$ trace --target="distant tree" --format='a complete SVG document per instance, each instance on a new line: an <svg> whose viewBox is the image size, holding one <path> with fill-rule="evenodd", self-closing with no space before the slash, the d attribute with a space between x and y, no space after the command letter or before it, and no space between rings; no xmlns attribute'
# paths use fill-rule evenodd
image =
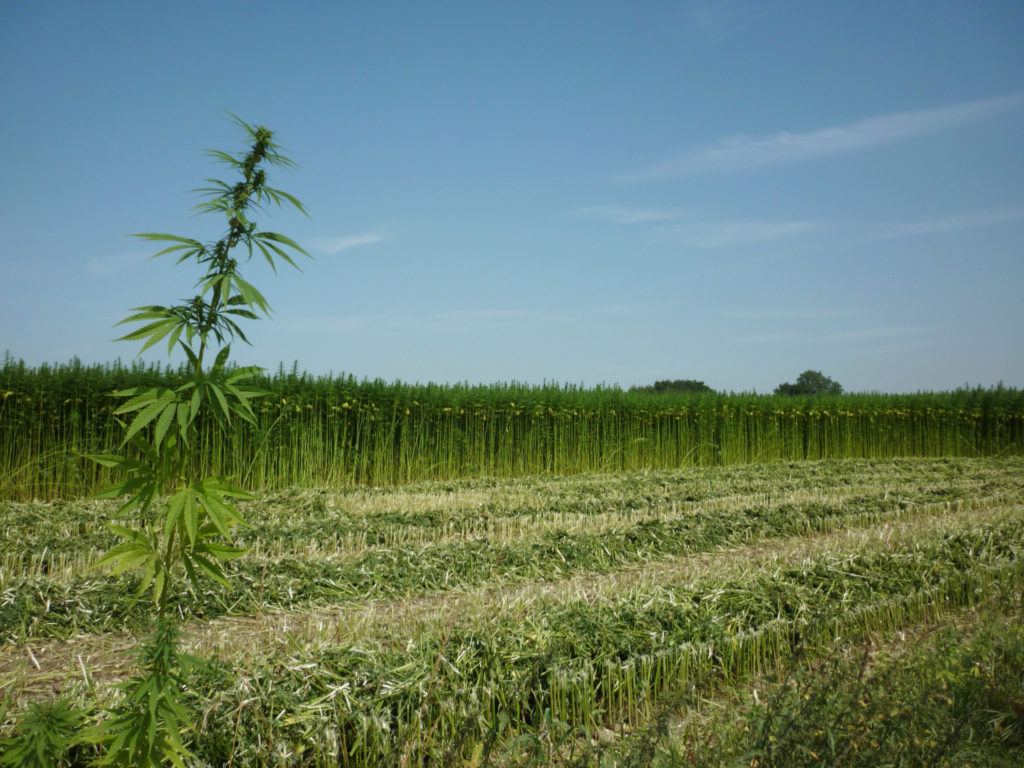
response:
<svg viewBox="0 0 1024 768"><path fill-rule="evenodd" d="M630 391L653 393L657 394L671 392L702 393L712 392L715 391L702 381L692 380L662 380L655 382L653 386L632 387Z"/></svg>
<svg viewBox="0 0 1024 768"><path fill-rule="evenodd" d="M842 387L839 383L828 377L819 371L807 370L800 374L795 383L784 383L778 386L774 392L778 395L837 395L842 393Z"/></svg>

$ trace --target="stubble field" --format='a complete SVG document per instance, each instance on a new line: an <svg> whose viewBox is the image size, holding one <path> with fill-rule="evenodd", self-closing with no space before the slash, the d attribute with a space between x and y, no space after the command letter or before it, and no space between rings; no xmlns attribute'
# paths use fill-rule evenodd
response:
<svg viewBox="0 0 1024 768"><path fill-rule="evenodd" d="M910 660L889 668L881 659L907 650L953 659L960 648L986 691L1005 691L1005 697L973 703L980 720L954 739L901 731L921 754L938 755L951 766L977 742L990 765L1019 758L1024 720L1014 721L1015 703L1024 708L1024 671L1005 661L997 670L982 664L974 639L1018 649L1024 542L1024 458L801 462L566 477L421 483L397 489L291 490L263 494L242 507L250 527L236 530L236 542L250 552L231 564L231 588L180 596L185 648L207 664L190 672L187 694L195 724L189 745L202 765L472 765L829 764L869 752L868 724L847 727L840 718L812 729L826 745L772 764L770 744L802 733L796 713L783 730L771 718L800 711L785 695L810 703L816 679L837 692L854 690L834 676L850 665L857 685L870 665L880 678L918 668ZM114 541L104 528L117 505L96 500L0 504L0 734L9 732L20 705L61 693L94 705L117 696L115 684L131 672L136 639L147 628L148 607L135 601L132 577L112 577L90 566ZM860 693L850 710L871 711Z"/></svg>

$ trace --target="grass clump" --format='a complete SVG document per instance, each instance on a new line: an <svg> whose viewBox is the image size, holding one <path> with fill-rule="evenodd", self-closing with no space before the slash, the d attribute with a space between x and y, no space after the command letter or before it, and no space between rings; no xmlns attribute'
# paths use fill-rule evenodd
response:
<svg viewBox="0 0 1024 768"><path fill-rule="evenodd" d="M761 694L748 693L704 721L692 720L683 728L665 729L656 736L651 765L657 768L686 765L702 768L741 766L748 768L790 768L908 766L1016 768L1024 759L1024 632L1018 595L1015 606L1005 613L988 608L972 615L968 627L954 621L931 627L888 649L851 648L822 660L802 659L780 678L767 678ZM623 754L637 753L638 747L629 744Z"/></svg>
<svg viewBox="0 0 1024 768"><path fill-rule="evenodd" d="M84 740L81 730L86 714L62 696L48 701L32 702L25 708L11 736L0 748L0 766L7 768L65 768L75 763L75 753L80 751Z"/></svg>

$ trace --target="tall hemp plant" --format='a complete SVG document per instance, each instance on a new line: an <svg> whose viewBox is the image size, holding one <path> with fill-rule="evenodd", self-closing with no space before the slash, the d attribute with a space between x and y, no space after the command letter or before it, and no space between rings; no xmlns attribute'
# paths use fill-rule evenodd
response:
<svg viewBox="0 0 1024 768"><path fill-rule="evenodd" d="M171 244L153 256L177 255L177 263L192 262L205 272L195 285L199 293L181 305L137 307L122 323L144 323L120 339L143 342L140 353L166 340L169 355L176 346L185 353L191 370L191 380L178 387L136 387L114 393L125 401L114 413L125 417L122 449L132 448L130 455L92 455L93 461L121 472L125 477L97 494L102 498L126 498L116 514L135 517L138 527L113 524L109 527L123 540L97 561L117 574L133 570L140 573L139 596L150 592L157 611L157 630L139 652L140 671L121 685L126 695L103 727L85 739L104 745L103 765L136 767L169 764L182 767L189 754L180 736L192 721L181 699L185 670L199 661L179 653L173 603L183 573L194 590L204 575L225 586L229 585L221 563L245 553L230 543L231 528L246 524L233 502L251 495L222 477L203 477L197 423L210 416L225 431L242 421L256 422L250 401L264 393L246 383L261 367L229 367L230 343L236 338L249 343L238 322L269 314L269 305L261 293L241 276L238 253L248 262L258 252L276 272L278 260L296 266L288 251L309 255L289 237L260 230L251 217L268 203L293 206L305 214L304 205L287 193L269 186L265 166L295 167L274 142L272 132L261 126L256 128L235 117L251 142L248 151L237 156L211 149L207 152L241 176L234 184L212 179L200 191L206 199L197 206L201 212L220 214L227 220L227 233L213 244L169 234L147 233L136 235L144 240Z"/></svg>
<svg viewBox="0 0 1024 768"><path fill-rule="evenodd" d="M244 554L228 542L232 527L245 524L233 501L250 495L223 477L201 477L197 425L204 413L213 418L223 430L240 421L256 423L250 401L266 393L244 383L262 369L256 366L228 367L230 344L236 338L249 343L238 322L269 314L270 307L262 294L241 276L239 251L247 262L258 252L275 271L279 260L297 267L289 252L309 255L288 236L260 230L251 217L269 202L279 207L289 205L306 214L303 204L291 195L268 185L266 165L293 169L294 163L280 152L269 129L252 126L232 115L252 143L247 152L235 156L215 149L206 152L241 176L234 184L207 178L209 186L198 190L206 199L196 207L202 212L222 215L227 220L227 233L213 244L169 234L147 233L135 235L145 240L171 244L153 256L177 255L177 264L192 263L205 272L196 282L197 295L179 305L138 307L120 323L145 323L118 340L143 342L139 354L166 339L169 355L177 346L187 357L192 379L177 388L138 387L115 392L127 401L115 410L115 416L135 415L124 425L122 448L132 446L134 455L93 455L92 460L123 473L125 477L97 494L100 498L127 498L117 514L135 513L141 527L110 526L124 541L104 555L98 563L111 566L114 574L136 569L140 574L140 595L150 590L160 618L167 614L182 570L194 589L203 574L227 586L221 562Z"/></svg>

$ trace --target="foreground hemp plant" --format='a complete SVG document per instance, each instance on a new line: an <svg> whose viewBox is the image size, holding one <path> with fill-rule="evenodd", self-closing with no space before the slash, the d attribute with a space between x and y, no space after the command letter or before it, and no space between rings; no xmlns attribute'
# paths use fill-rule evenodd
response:
<svg viewBox="0 0 1024 768"><path fill-rule="evenodd" d="M238 157L214 149L207 152L241 176L234 184L208 178L211 186L199 190L206 198L197 209L225 216L229 230L213 244L169 234L145 233L136 237L171 244L153 256L176 254L178 264L189 261L205 271L196 284L198 294L181 305L137 307L122 323L146 323L118 340L143 341L140 353L166 339L169 355L176 346L186 354L192 379L176 389L161 387L125 389L114 394L127 400L115 411L115 415L135 414L125 426L122 448L132 446L134 455L94 455L92 460L124 473L125 477L97 494L99 498L126 498L117 515L132 513L141 527L110 526L124 541L100 558L99 565L111 565L114 574L136 569L140 574L139 594L150 591L160 617L166 614L182 569L195 590L201 573L226 586L226 578L219 562L244 553L228 543L231 528L244 523L232 500L250 496L224 478L200 476L196 426L201 415L211 417L225 430L232 428L232 419L255 423L250 401L264 393L244 383L262 368L253 366L232 368L227 365L233 338L249 343L237 321L269 314L269 305L261 293L242 277L236 252L240 249L248 262L258 250L276 272L277 259L296 267L287 250L308 255L299 245L281 234L261 231L250 217L268 201L280 207L288 203L305 214L304 206L292 196L268 185L264 166L294 167L293 162L279 152L271 131L234 118L247 134L251 147ZM216 350L212 366L205 367L208 357Z"/></svg>
<svg viewBox="0 0 1024 768"><path fill-rule="evenodd" d="M145 767L169 763L180 768L185 768L185 759L193 757L181 740L181 733L190 727L191 715L180 699L180 692L185 685L183 674L188 667L202 667L200 661L177 651L178 630L173 618L163 618L151 638L138 652L141 671L120 685L125 695L121 703L110 711L111 718L102 729L97 729L89 735L89 740L104 745L104 756L99 765Z"/></svg>
<svg viewBox="0 0 1024 768"><path fill-rule="evenodd" d="M136 235L146 240L171 244L154 255L177 254L177 263L191 262L205 271L196 284L199 293L181 305L137 307L122 323L144 323L120 340L142 341L140 353L166 339L169 355L177 345L186 355L192 379L178 387L136 387L114 393L127 401L114 411L117 416L135 414L124 425L122 448L132 447L132 455L94 455L92 460L123 473L125 477L97 494L101 498L127 498L116 514L135 518L137 527L110 525L124 541L101 557L97 565L111 565L113 574L136 570L140 573L139 596L150 591L158 616L157 629L142 655L142 670L122 686L125 698L98 731L82 737L103 748L102 765L141 768L167 763L184 768L189 753L181 737L191 719L181 699L185 667L199 663L179 654L173 604L182 570L195 591L203 574L227 586L221 562L244 554L229 542L232 527L245 524L233 501L250 495L224 478L202 476L197 425L202 418L212 418L225 432L242 421L256 423L250 401L265 393L245 383L260 367L229 367L230 342L236 338L249 343L237 321L269 313L269 306L259 290L243 279L235 253L240 249L248 262L258 250L275 271L278 258L296 266L287 250L305 254L303 249L284 235L261 231L249 217L267 202L291 205L305 213L299 200L268 185L264 166L294 167L291 161L279 153L269 129L251 126L235 117L251 142L250 149L239 157L211 149L210 154L241 175L234 185L210 178L200 210L225 216L228 232L214 244L157 232ZM207 356L216 352L211 366L206 367Z"/></svg>

